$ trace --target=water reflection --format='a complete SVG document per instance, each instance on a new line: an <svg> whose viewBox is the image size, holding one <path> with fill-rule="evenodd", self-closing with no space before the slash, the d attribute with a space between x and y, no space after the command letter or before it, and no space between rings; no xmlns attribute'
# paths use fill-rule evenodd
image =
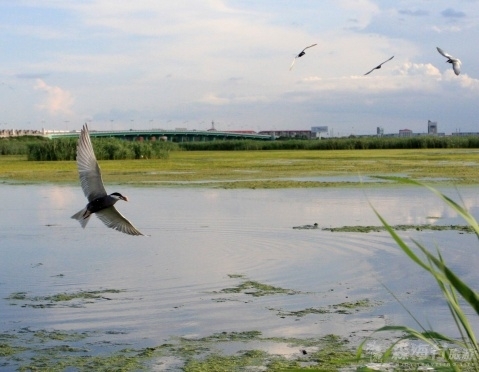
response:
<svg viewBox="0 0 479 372"><path fill-rule="evenodd" d="M203 336L222 331L260 330L268 337L310 337L330 333L363 336L365 327L374 329L386 323L408 323L410 319L378 282L384 283L414 312L440 330L448 325L448 313L432 281L401 253L386 233L333 233L320 230L293 230L293 226L316 223L321 227L336 227L348 225L380 225L369 202L392 224L463 224L459 217L427 190L407 187L263 190L179 189L116 187L131 200L117 207L150 237L132 237L108 229L94 217L84 231L69 217L85 203L80 187L52 186L13 186L1 185L2 213L0 217L0 292L1 332L26 327L36 329L93 330L105 333L97 339L155 346L172 336ZM477 240L474 236L455 232L408 231L401 235L414 237L429 246L441 245L447 261L470 281L477 283ZM103 289L117 289L121 292L100 300L81 302L75 307L58 304L47 308L20 307L26 303L5 299L14 292L26 292L30 298L65 292L96 291ZM363 298L382 302L357 314L334 314L279 317L278 312L324 307ZM221 293L221 289L233 287L247 279L294 290L297 294L256 297L243 293L235 294ZM475 187L452 189L441 190L463 204L479 218L479 197ZM234 273L244 278L230 277Z"/></svg>

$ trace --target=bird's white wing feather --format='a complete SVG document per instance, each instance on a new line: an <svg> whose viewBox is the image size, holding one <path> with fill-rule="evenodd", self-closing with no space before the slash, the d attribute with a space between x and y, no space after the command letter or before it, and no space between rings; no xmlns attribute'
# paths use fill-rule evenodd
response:
<svg viewBox="0 0 479 372"><path fill-rule="evenodd" d="M77 164L81 186L85 195L89 201L91 201L99 197L106 196L107 194L102 181L101 172L94 153L89 134L87 125L84 125L79 138L77 148Z"/></svg>
<svg viewBox="0 0 479 372"><path fill-rule="evenodd" d="M437 47L438 52L445 57L450 59L454 59L454 57L453 57L449 54L441 49L442 48Z"/></svg>
<svg viewBox="0 0 479 372"><path fill-rule="evenodd" d="M290 71L292 69L296 59L296 56L293 60L291 65L289 69Z"/></svg>
<svg viewBox="0 0 479 372"><path fill-rule="evenodd" d="M100 220L108 227L130 235L144 235L138 230L113 206L102 210L95 213Z"/></svg>
<svg viewBox="0 0 479 372"><path fill-rule="evenodd" d="M318 44L311 44L313 45L308 46L303 49L303 51L307 49L317 45Z"/></svg>
<svg viewBox="0 0 479 372"><path fill-rule="evenodd" d="M454 60L452 63L453 69L456 75L459 75L460 73L461 62L458 60Z"/></svg>

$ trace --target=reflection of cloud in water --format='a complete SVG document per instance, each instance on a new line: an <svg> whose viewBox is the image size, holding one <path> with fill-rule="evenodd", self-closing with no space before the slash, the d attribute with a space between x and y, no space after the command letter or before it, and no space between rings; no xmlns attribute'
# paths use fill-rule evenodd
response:
<svg viewBox="0 0 479 372"><path fill-rule="evenodd" d="M448 220L458 218L457 213L451 209L441 200L428 190L414 187L398 187L370 188L366 187L362 189L336 189L313 190L317 195L311 196L309 205L301 205L304 209L304 215L316 215L313 220L305 221L309 223L317 222L321 226L334 227L354 225L378 225L379 222L368 202L391 224L423 224L433 222L426 217L437 217L441 219L436 223L444 223L444 219ZM463 192L459 191L459 195L454 189L448 191L448 195L472 212L479 206L479 197L471 192L471 188L466 188Z"/></svg>
<svg viewBox="0 0 479 372"><path fill-rule="evenodd" d="M45 188L41 188L38 192L41 199L40 208L47 208L51 207L61 209L68 207L72 204L72 200L83 197L83 193L80 187L76 188L69 187L55 186L50 186Z"/></svg>
<svg viewBox="0 0 479 372"><path fill-rule="evenodd" d="M24 318L18 308L0 302L0 312L5 318L2 326L65 329L126 330L113 341L160 342L172 335L205 335L223 331L261 330L265 337L275 336L292 337L319 336L325 333L347 333L356 315L307 315L298 320L291 317L281 318L270 308L291 311L320 307L365 298L390 297L377 281L377 276L402 296L408 286L430 288L416 266L408 260L386 233L334 233L320 230L294 230L293 226L318 223L319 227L381 224L370 208L368 201L392 224L412 224L421 223L458 224L463 222L433 194L421 188L404 187L261 190L227 190L120 187L131 199L132 203L122 203L121 210L151 237L130 237L106 228L95 218L84 231L69 217L86 202L80 187L54 186L0 186L2 195L8 195L2 206L6 212L0 215L1 254L0 281L6 294L27 289L30 295L48 295L65 291L94 290L109 288L127 290L113 299L62 312L45 309L36 311L30 318ZM476 259L468 254L474 245L454 243L474 240L470 236L451 232L408 232L407 235L429 242L437 237L454 250L444 254L449 257L468 257L468 265ZM222 289L238 286L244 279L301 292L293 295L274 295L257 298L246 294L219 293ZM475 188L464 187L459 192L466 206L479 217L479 197ZM459 262L452 261L465 275L477 280L477 273ZM404 300L415 301L426 292L414 292ZM433 300L431 317L442 316ZM450 196L459 201L455 189L447 189ZM375 319L370 328L378 328L382 320ZM61 228L40 227L45 224L59 224ZM228 274L243 274L245 278L230 278ZM357 329L363 329L364 318L357 322ZM44 264L33 270L31 262ZM26 226L33 233L23 236ZM397 306L387 311L397 315ZM431 215L441 220L427 220Z"/></svg>
<svg viewBox="0 0 479 372"><path fill-rule="evenodd" d="M80 187L76 188L53 185L48 187L42 188L38 191L38 204L35 210L38 221L41 225L62 225L66 224L66 220L77 211L81 209L87 202L86 198L83 197L83 193ZM79 202L75 205L78 200Z"/></svg>

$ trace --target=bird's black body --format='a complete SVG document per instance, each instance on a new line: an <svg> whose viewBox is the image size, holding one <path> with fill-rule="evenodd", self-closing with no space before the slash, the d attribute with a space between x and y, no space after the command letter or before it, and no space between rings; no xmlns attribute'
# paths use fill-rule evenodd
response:
<svg viewBox="0 0 479 372"><path fill-rule="evenodd" d="M116 198L109 195L95 199L89 202L86 207L87 211L91 213L95 213L102 210L112 206L119 200L122 198L121 194L117 193L113 193L121 196L120 197L120 198Z"/></svg>
<svg viewBox="0 0 479 372"><path fill-rule="evenodd" d="M392 57L385 61L380 64L372 69L363 75L367 75L369 74L373 71L377 69L381 69L382 65L394 58L394 56L392 56Z"/></svg>
<svg viewBox="0 0 479 372"><path fill-rule="evenodd" d="M305 51L307 49L315 46L318 44L312 44L312 45L305 47L300 53L295 56L292 63L290 67L290 71L291 70L294 64L296 59L301 57L305 55L306 54Z"/></svg>

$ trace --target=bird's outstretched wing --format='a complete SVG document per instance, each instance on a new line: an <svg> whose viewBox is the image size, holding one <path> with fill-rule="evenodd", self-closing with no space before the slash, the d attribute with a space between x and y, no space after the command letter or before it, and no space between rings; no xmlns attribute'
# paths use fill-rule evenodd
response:
<svg viewBox="0 0 479 372"><path fill-rule="evenodd" d="M365 72L364 76L369 74L376 69L382 68L381 67L382 65L391 60L395 57L393 56L391 57L377 66L372 69L366 73Z"/></svg>
<svg viewBox="0 0 479 372"><path fill-rule="evenodd" d="M290 71L292 69L296 59L296 56L293 60L291 65L289 69Z"/></svg>
<svg viewBox="0 0 479 372"><path fill-rule="evenodd" d="M304 48L299 54L297 54L293 60L293 61L289 69L290 70L292 69L296 59L297 58L301 57L305 54L305 50L312 47L318 45L316 44L317 43L313 44Z"/></svg>
<svg viewBox="0 0 479 372"><path fill-rule="evenodd" d="M458 59L454 57L440 48L438 47L436 47L439 53L448 59L447 63L448 62L451 63L454 71L456 75L459 75L461 71L461 61Z"/></svg>
<svg viewBox="0 0 479 372"><path fill-rule="evenodd" d="M445 57L449 59L455 59L455 58L446 52L441 49L442 48L437 47L438 52Z"/></svg>
<svg viewBox="0 0 479 372"><path fill-rule="evenodd" d="M77 164L81 186L85 195L89 201L91 201L99 197L107 196L107 194L102 181L101 172L94 153L89 134L87 125L85 124L82 128L77 147Z"/></svg>
<svg viewBox="0 0 479 372"><path fill-rule="evenodd" d="M317 45L317 43L313 44L304 48L302 51L303 52L307 49Z"/></svg>
<svg viewBox="0 0 479 372"><path fill-rule="evenodd" d="M453 60L452 62L452 66L454 71L456 75L459 75L461 71L460 67L461 65L460 61L456 60Z"/></svg>
<svg viewBox="0 0 479 372"><path fill-rule="evenodd" d="M132 235L144 235L132 225L130 221L129 221L113 206L102 210L95 213L100 220L108 227L127 234Z"/></svg>

